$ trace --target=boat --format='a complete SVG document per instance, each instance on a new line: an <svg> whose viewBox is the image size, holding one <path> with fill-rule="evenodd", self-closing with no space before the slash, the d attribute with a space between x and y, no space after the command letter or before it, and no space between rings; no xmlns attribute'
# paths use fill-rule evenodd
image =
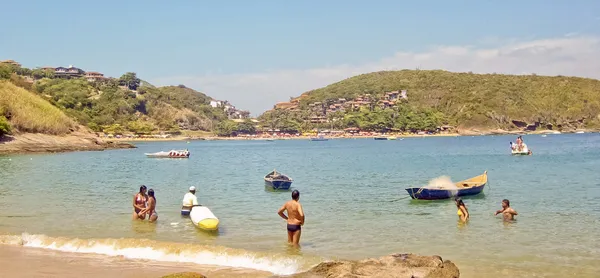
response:
<svg viewBox="0 0 600 278"><path fill-rule="evenodd" d="M268 174L264 177L265 183L265 187L271 188L275 190L289 190L293 181L292 178L291 178L284 174L280 173L275 170L274 170Z"/></svg>
<svg viewBox="0 0 600 278"><path fill-rule="evenodd" d="M193 206L191 210L189 215L192 222L195 226L203 230L212 231L218 230L219 220L210 210L208 207L200 205L196 206Z"/></svg>
<svg viewBox="0 0 600 278"><path fill-rule="evenodd" d="M515 145L514 150L511 143L511 154L514 155L530 155L530 151L525 143L523 143L523 147L522 150L518 150Z"/></svg>
<svg viewBox="0 0 600 278"><path fill-rule="evenodd" d="M310 140L313 141L326 141L330 140L322 135L318 135L317 137L311 137Z"/></svg>
<svg viewBox="0 0 600 278"><path fill-rule="evenodd" d="M169 152L164 151L153 153L146 153L144 154L148 157L167 158L189 158L190 154L190 153L187 149L185 150L175 150L167 151Z"/></svg>
<svg viewBox="0 0 600 278"><path fill-rule="evenodd" d="M488 180L487 177L487 170L483 174L472 178L455 183L456 189L451 189L439 187L440 188L428 187L415 187L407 188L406 190L412 199L429 200L433 200L448 199L454 197L465 196L469 196L476 195L482 192Z"/></svg>
<svg viewBox="0 0 600 278"><path fill-rule="evenodd" d="M397 138L393 136L378 136L373 138L375 139L373 140L396 140Z"/></svg>

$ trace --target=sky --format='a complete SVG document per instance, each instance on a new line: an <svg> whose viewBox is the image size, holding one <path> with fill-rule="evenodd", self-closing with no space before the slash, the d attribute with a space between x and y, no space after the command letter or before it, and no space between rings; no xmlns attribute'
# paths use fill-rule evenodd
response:
<svg viewBox="0 0 600 278"><path fill-rule="evenodd" d="M309 91L359 74L383 70L416 69L440 69L463 72L583 76L600 79L600 0L515 0L495 1L487 0L357 1L353 0L303 1L278 1L272 0L250 1L110 1L38 1L2 1L0 5L0 60L13 59L30 68L46 66L76 66L88 71L98 71L115 78L128 71L136 72L140 78L156 85L185 85L220 100L228 100L238 108L248 110L256 117L276 104Z"/></svg>

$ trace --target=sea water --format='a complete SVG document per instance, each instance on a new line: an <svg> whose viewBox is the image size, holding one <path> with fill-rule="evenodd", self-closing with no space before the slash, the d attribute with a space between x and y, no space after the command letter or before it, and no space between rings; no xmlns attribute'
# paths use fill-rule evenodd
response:
<svg viewBox="0 0 600 278"><path fill-rule="evenodd" d="M566 134L549 136L529 135L523 138L533 152L533 156L511 156L507 143L515 139L509 136L451 137L419 137L393 141L378 141L370 139L317 141L302 140L258 141L211 141L136 143L138 149L71 153L0 156L0 243L72 252L91 253L128 258L252 268L283 275L298 272L326 259L358 259L381 256L396 252L438 255L457 264L463 277L593 277L600 272L600 204L600 134ZM482 195L463 198L471 216L468 224L459 224L454 201L418 201L407 198L406 187L448 184L482 174L487 169L489 182ZM285 221L277 215L278 208L290 198L290 192L273 192L265 190L263 176L275 169L294 178L293 189L300 190L306 218L302 233L300 252L290 249L286 243ZM191 185L196 186L199 201L210 208L221 221L219 233L204 233L178 214L183 196ZM132 198L142 184L156 191L158 223L131 222ZM168 159L146 158L143 153L185 148L191 151L190 159ZM507 223L494 214L505 197L519 214L514 223Z"/></svg>

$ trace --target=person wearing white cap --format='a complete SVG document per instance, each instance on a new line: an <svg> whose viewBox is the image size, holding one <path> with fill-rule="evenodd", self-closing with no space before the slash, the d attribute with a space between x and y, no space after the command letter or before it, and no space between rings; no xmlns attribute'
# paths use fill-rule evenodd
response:
<svg viewBox="0 0 600 278"><path fill-rule="evenodd" d="M193 206L195 206L199 205L198 202L197 198L195 195L196 188L192 185L189 189L189 192L184 195L182 207L181 211L181 215L188 216Z"/></svg>

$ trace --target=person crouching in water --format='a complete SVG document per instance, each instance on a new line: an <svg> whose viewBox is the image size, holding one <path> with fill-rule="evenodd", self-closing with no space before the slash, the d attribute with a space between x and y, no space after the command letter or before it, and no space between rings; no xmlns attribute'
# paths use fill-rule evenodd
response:
<svg viewBox="0 0 600 278"><path fill-rule="evenodd" d="M133 220L140 219L145 219L146 215L145 213L140 213L143 212L146 208L147 204L146 203L148 198L146 194L147 187L143 184L140 188L138 193L134 195L133 200L133 205L134 211L132 217Z"/></svg>
<svg viewBox="0 0 600 278"><path fill-rule="evenodd" d="M469 218L470 216L468 210L465 205L461 198L456 198L455 201L457 208L458 209L457 214L460 220L464 222L466 222Z"/></svg>
<svg viewBox="0 0 600 278"><path fill-rule="evenodd" d="M287 220L287 225L288 243L296 247L299 247L299 243L301 234L301 227L304 223L305 217L302 206L299 202L299 198L300 194L298 190L294 190L291 195L292 199L288 201L280 208L278 212L279 216L286 220ZM283 212L287 210L287 217Z"/></svg>
<svg viewBox="0 0 600 278"><path fill-rule="evenodd" d="M190 213L193 206L195 206L199 205L198 202L196 195L195 197L196 189L193 185L189 188L189 192L185 194L182 202L181 215L185 216L189 216Z"/></svg>

